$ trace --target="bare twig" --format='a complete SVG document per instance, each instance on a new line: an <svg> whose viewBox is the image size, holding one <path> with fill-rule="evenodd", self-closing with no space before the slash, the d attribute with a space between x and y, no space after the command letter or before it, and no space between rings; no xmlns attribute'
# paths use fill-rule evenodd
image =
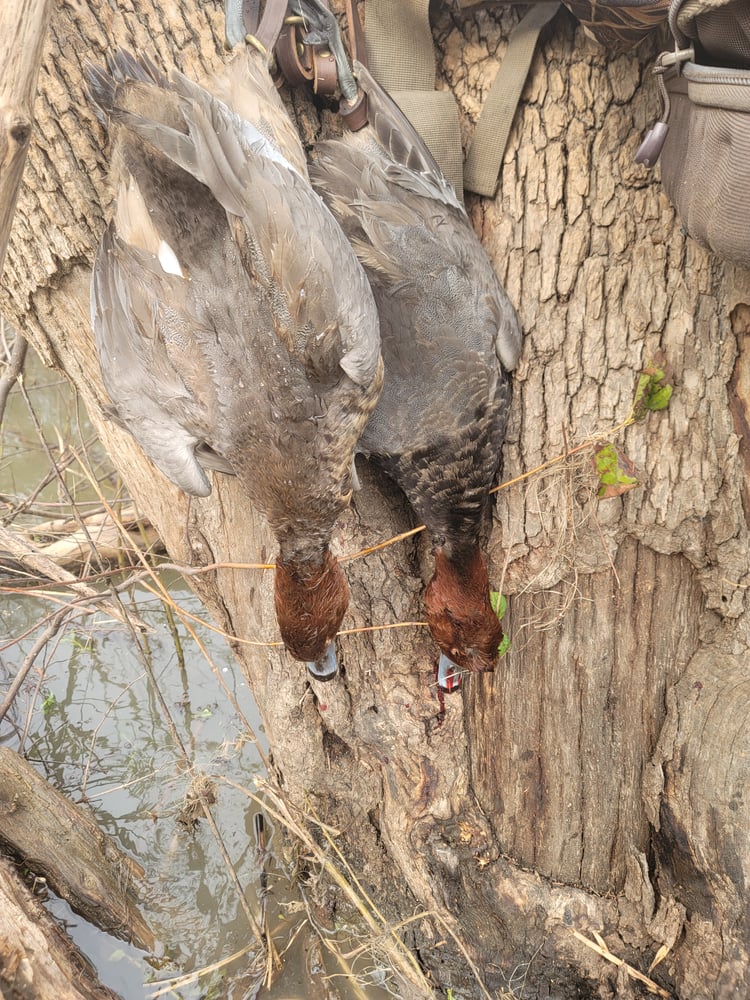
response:
<svg viewBox="0 0 750 1000"><path fill-rule="evenodd" d="M2 424L8 397L13 386L21 375L27 352L28 344L26 340L22 335L17 333L10 354L9 360L5 371L0 379L0 425ZM0 262L0 271L2 266Z"/></svg>
<svg viewBox="0 0 750 1000"><path fill-rule="evenodd" d="M66 606L53 615L47 627L41 634L26 656L17 673L0 708L0 723L3 720L41 651L58 631L70 612L70 608Z"/></svg>
<svg viewBox="0 0 750 1000"><path fill-rule="evenodd" d="M281 824L305 847L342 891L349 901L357 910L376 939L388 945L388 956L394 968L408 982L423 989L429 996L429 987L416 958L400 938L395 929L377 909L346 862L343 861L344 868L348 870L351 881L318 845L304 823L312 817L306 815L298 819L293 816L288 802L267 783L257 782L268 798L264 801L255 794L223 775L222 780L256 803ZM330 827L315 821L339 857L344 858L332 840ZM272 806L268 799L274 800Z"/></svg>
<svg viewBox="0 0 750 1000"><path fill-rule="evenodd" d="M69 502L72 515L76 520L81 531L88 541L92 554L96 557L97 551L88 529L77 508L74 498L71 494L64 476L55 459L44 435L42 427L24 385L20 382L20 389L40 441L47 456L51 469L54 473L60 488ZM71 448L72 454L80 461L79 455ZM100 563L99 569L103 568Z"/></svg>
<svg viewBox="0 0 750 1000"><path fill-rule="evenodd" d="M589 948L594 951L607 961L623 969L628 976L645 985L649 992L665 999L669 1000L673 995L645 975L611 952L603 938L597 932L593 931L595 941L591 940L573 928L572 933L575 938Z"/></svg>

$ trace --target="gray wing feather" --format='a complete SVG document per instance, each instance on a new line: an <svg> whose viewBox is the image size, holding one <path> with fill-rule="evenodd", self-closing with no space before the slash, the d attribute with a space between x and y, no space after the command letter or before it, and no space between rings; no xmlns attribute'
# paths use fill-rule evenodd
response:
<svg viewBox="0 0 750 1000"><path fill-rule="evenodd" d="M465 208L458 198L452 185L447 181L431 153L407 117L361 63L354 61L354 69L360 86L367 95L369 122L378 140L392 161L387 170L389 180L416 194L438 200L465 216Z"/></svg>
<svg viewBox="0 0 750 1000"><path fill-rule="evenodd" d="M171 366L166 349L157 329L158 317L145 296L141 303L133 302L129 289L142 289L152 278L122 243L118 248L111 225L105 233L93 268L91 309L93 326L105 385L116 407L118 422L124 424L150 458L171 481L188 493L204 497L211 492L211 485L195 456L195 448L201 438L185 426L184 410L194 404L183 382ZM135 322L139 328L139 336L132 336L132 326Z"/></svg>

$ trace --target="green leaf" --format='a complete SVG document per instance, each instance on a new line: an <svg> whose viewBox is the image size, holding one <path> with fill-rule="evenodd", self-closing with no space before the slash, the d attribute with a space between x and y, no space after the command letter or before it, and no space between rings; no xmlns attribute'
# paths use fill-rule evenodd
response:
<svg viewBox="0 0 750 1000"><path fill-rule="evenodd" d="M507 609L507 601L504 595L495 591L490 591L490 604L499 621L503 618ZM498 647L498 656L501 657L506 654L510 646L510 639L508 635L504 633L501 641Z"/></svg>
<svg viewBox="0 0 750 1000"><path fill-rule="evenodd" d="M49 693L42 703L42 710L45 717L48 717L56 706L56 697L53 693Z"/></svg>
<svg viewBox="0 0 750 1000"><path fill-rule="evenodd" d="M648 364L639 377L633 404L633 413L636 419L641 420L651 411L664 410L668 405L673 392L673 386L668 382L666 368L661 366L658 360L654 359Z"/></svg>
<svg viewBox="0 0 750 1000"><path fill-rule="evenodd" d="M612 444L607 442L594 453L594 464L599 479L600 485L597 495L599 499L606 499L618 496L638 485L638 478L633 475L635 468L629 458Z"/></svg>
<svg viewBox="0 0 750 1000"><path fill-rule="evenodd" d="M504 617L507 607L507 602L505 596L496 591L490 591L490 602L493 612L497 615L498 619L502 619Z"/></svg>
<svg viewBox="0 0 750 1000"><path fill-rule="evenodd" d="M665 385L660 388L655 388L649 395L645 403L648 409L655 411L665 409L668 405L673 392L673 387L670 385Z"/></svg>

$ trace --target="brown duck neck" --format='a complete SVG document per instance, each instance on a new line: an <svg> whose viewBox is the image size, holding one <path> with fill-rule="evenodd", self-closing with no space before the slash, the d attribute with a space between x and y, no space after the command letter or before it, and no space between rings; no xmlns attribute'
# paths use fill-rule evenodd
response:
<svg viewBox="0 0 750 1000"><path fill-rule="evenodd" d="M277 558L275 576L275 607L282 638L291 655L300 660L314 662L321 657L338 630L348 605L349 593L347 581L339 563L326 548L320 561L306 561Z"/></svg>
<svg viewBox="0 0 750 1000"><path fill-rule="evenodd" d="M445 654L463 668L480 671L493 669L497 656L497 648L503 637L502 628L490 604L488 574L485 559L479 547L475 545L470 552L463 552L459 561L449 557L442 548L435 551L435 571L424 595L428 620L433 637Z"/></svg>
<svg viewBox="0 0 750 1000"><path fill-rule="evenodd" d="M441 592L450 597L459 604L469 602L476 604L483 604L485 600L489 603L489 578L484 556L479 546L475 544L470 548L463 548L456 554L449 554L446 548L438 548L435 552L435 569L432 582L436 584Z"/></svg>

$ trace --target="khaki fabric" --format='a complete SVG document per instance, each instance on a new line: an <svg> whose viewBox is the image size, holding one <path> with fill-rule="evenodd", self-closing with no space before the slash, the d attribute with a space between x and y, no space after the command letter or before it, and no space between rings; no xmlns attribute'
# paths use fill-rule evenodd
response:
<svg viewBox="0 0 750 1000"><path fill-rule="evenodd" d="M429 0L366 0L366 36L368 65L373 75L390 94L424 140L446 177L453 185L459 197L463 197L463 173L460 125L457 104L449 91L435 91L436 63L429 19Z"/></svg>
<svg viewBox="0 0 750 1000"><path fill-rule="evenodd" d="M722 257L750 269L750 4L745 0L671 0L670 23L678 47L683 50L694 44L695 59L673 68L664 79L669 98L669 128L660 159L662 184L689 236Z"/></svg>
<svg viewBox="0 0 750 1000"><path fill-rule="evenodd" d="M482 195L494 197L497 188L500 170L509 134L535 49L540 32L556 13L561 4L556 1L534 4L513 31L504 57L484 105L471 142L464 168L464 184L466 188Z"/></svg>

